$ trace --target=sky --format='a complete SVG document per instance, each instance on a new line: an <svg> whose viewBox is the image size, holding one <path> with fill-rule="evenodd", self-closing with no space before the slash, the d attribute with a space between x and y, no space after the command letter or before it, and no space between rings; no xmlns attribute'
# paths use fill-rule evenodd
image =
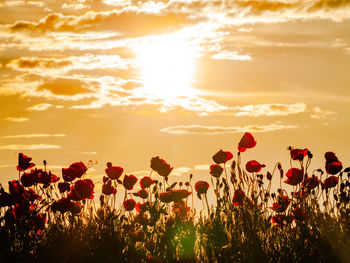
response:
<svg viewBox="0 0 350 263"><path fill-rule="evenodd" d="M123 167L126 173L141 177L149 173L150 157L159 156L175 167L169 181L185 181L191 172L194 176L193 181L210 180L208 168L213 162L211 158L220 149L233 152L237 158L237 145L244 132L249 131L256 137L257 145L243 154L242 161L256 160L267 165L263 172L271 171L278 160L287 170L290 166L288 146L310 149L314 156L311 166L315 169L324 167L324 152L333 150L345 166L350 159L349 122L350 106L350 0L269 0L169 0L165 1L101 0L72 0L68 1L38 0L0 0L0 183L6 186L8 181L17 178L16 166L18 153L22 152L32 157L38 167L42 167L42 161L47 160L49 169L61 177L61 168L78 161L94 163L87 175L100 187L107 161Z"/></svg>

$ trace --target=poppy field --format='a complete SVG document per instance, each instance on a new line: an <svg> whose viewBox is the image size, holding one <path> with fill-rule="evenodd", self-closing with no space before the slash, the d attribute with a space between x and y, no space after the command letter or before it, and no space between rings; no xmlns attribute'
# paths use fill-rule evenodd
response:
<svg viewBox="0 0 350 263"><path fill-rule="evenodd" d="M44 160L44 169L38 169L30 156L20 153L18 157L17 175L5 186L0 186L0 262L350 262L350 171L333 151L318 156L324 158L325 164L323 168L312 168L313 153L308 149L288 148L289 167L283 167L279 161L272 167L268 167L256 160L244 160L244 152L256 146L256 141L252 134L246 132L238 143L237 153L220 150L211 156L213 162L208 171L207 181L196 180L195 175L189 174L186 181L169 183L173 168L168 162L157 156L150 159L150 176L140 177L125 173L124 168L108 162L105 169L105 175L100 180L102 186L97 197L95 183L87 177L91 163L74 162L59 175L53 174ZM117 191L123 191L123 199L117 198ZM210 192L215 195L215 200L207 200ZM280 182L272 185L272 180Z"/></svg>

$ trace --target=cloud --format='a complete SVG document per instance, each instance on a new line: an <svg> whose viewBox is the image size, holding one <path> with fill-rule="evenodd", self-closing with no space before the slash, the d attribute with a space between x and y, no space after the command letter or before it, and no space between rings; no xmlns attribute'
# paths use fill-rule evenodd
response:
<svg viewBox="0 0 350 263"><path fill-rule="evenodd" d="M5 116L4 121L15 122L25 122L29 120L28 118L24 117L6 117Z"/></svg>
<svg viewBox="0 0 350 263"><path fill-rule="evenodd" d="M176 168L175 168L172 170L171 175L176 176L181 176L189 173L192 169L188 167L178 167Z"/></svg>
<svg viewBox="0 0 350 263"><path fill-rule="evenodd" d="M42 104L37 104L31 107L27 108L28 111L43 111L48 109L53 106L51 105L53 104L45 103L40 103Z"/></svg>
<svg viewBox="0 0 350 263"><path fill-rule="evenodd" d="M210 164L202 164L198 165L195 165L194 170L209 170L210 168Z"/></svg>
<svg viewBox="0 0 350 263"><path fill-rule="evenodd" d="M0 145L0 150L35 150L52 149L60 149L61 147L57 145L41 144L33 144L29 145L19 144L14 144L10 145Z"/></svg>
<svg viewBox="0 0 350 263"><path fill-rule="evenodd" d="M167 127L160 130L164 132L172 134L202 134L209 135L226 134L241 133L242 131L259 132L267 132L285 129L292 129L298 127L294 125L287 125L276 123L277 124L263 125L249 125L241 127L239 126L230 127L216 126L194 125L182 125Z"/></svg>
<svg viewBox="0 0 350 263"><path fill-rule="evenodd" d="M70 96L78 94L86 93L90 93L91 91L88 87L87 83L83 81L78 79L62 78L57 78L49 80L48 80L44 83L40 85L36 88L38 91L44 91L42 90L50 91L50 93L57 95L65 95Z"/></svg>
<svg viewBox="0 0 350 263"><path fill-rule="evenodd" d="M234 114L237 116L248 116L252 117L267 116L285 116L305 112L307 107L305 103L296 103L294 104L259 104L255 105L237 106L233 108L233 109L238 112Z"/></svg>
<svg viewBox="0 0 350 263"><path fill-rule="evenodd" d="M5 139L14 138L34 138L51 137L64 137L67 135L63 134L19 134L17 135L9 135L0 137L1 138Z"/></svg>
<svg viewBox="0 0 350 263"><path fill-rule="evenodd" d="M250 55L246 55L238 54L238 52L233 52L225 51L225 50L213 55L212 57L213 59L222 60L235 60L244 61L248 61L252 60L251 56Z"/></svg>
<svg viewBox="0 0 350 263"><path fill-rule="evenodd" d="M337 115L337 113L335 112L330 111L326 110L322 110L320 107L316 106L317 107L312 108L311 112L313 113L309 116L313 119L323 119L328 117L331 116Z"/></svg>

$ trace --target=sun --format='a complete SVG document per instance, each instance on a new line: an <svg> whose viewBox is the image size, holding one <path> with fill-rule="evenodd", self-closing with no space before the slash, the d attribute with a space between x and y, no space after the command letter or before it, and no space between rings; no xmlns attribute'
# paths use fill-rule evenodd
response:
<svg viewBox="0 0 350 263"><path fill-rule="evenodd" d="M137 54L137 63L140 69L140 78L142 83L142 87L136 91L144 95L149 95L154 98L169 99L185 96L193 96L198 94L198 91L192 88L194 80L196 53L195 47L185 40L167 36L161 39L145 41L134 48Z"/></svg>

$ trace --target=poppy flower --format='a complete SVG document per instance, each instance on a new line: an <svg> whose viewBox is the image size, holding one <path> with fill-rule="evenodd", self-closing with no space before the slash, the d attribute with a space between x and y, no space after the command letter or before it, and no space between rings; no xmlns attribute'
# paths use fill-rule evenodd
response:
<svg viewBox="0 0 350 263"><path fill-rule="evenodd" d="M74 180L76 178L80 178L88 170L83 162L77 162L70 165L69 168L62 168L62 175L64 180L69 182Z"/></svg>
<svg viewBox="0 0 350 263"><path fill-rule="evenodd" d="M274 202L272 207L270 208L273 209L276 213L280 213L285 212L288 207L288 206L290 202L290 198L289 200L288 196L281 196L281 195L277 197L277 202Z"/></svg>
<svg viewBox="0 0 350 263"><path fill-rule="evenodd" d="M216 164L214 164L210 166L210 174L215 177L220 177L223 171L223 169L220 165Z"/></svg>
<svg viewBox="0 0 350 263"><path fill-rule="evenodd" d="M127 211L131 211L135 208L136 204L135 200L133 199L127 199L129 200L125 200L123 205L125 210Z"/></svg>
<svg viewBox="0 0 350 263"><path fill-rule="evenodd" d="M11 195L14 199L18 199L22 198L24 193L25 193L25 189L24 189L23 185L20 184L18 180L13 180L9 182L9 191Z"/></svg>
<svg viewBox="0 0 350 263"><path fill-rule="evenodd" d="M56 201L51 205L51 209L54 213L58 211L58 212L62 213L71 212L78 212L81 208L80 204L75 202L74 202L68 198L62 198Z"/></svg>
<svg viewBox="0 0 350 263"><path fill-rule="evenodd" d="M315 188L319 185L319 181L317 176L313 177L307 177L303 182L302 186L306 188L310 191Z"/></svg>
<svg viewBox="0 0 350 263"><path fill-rule="evenodd" d="M304 157L308 154L309 150L305 148L306 149L292 149L290 152L291 158L294 160L298 160L303 161Z"/></svg>
<svg viewBox="0 0 350 263"><path fill-rule="evenodd" d="M216 164L226 163L229 160L233 158L233 157L232 153L228 151L223 151L221 148L221 150L216 153L216 154L212 156L212 158Z"/></svg>
<svg viewBox="0 0 350 263"><path fill-rule="evenodd" d="M146 211L147 211L148 207L148 203L146 202L147 203L142 203L138 202L138 204L137 202L135 208L137 212L142 213Z"/></svg>
<svg viewBox="0 0 350 263"><path fill-rule="evenodd" d="M37 174L36 172L32 170L30 173L23 173L20 180L23 186L27 187L31 187L32 186L36 183L37 183L38 179Z"/></svg>
<svg viewBox="0 0 350 263"><path fill-rule="evenodd" d="M35 164L29 162L33 159L32 158L27 156L22 153L19 153L18 160L18 166L16 167L18 171L24 171L31 168L35 166Z"/></svg>
<svg viewBox="0 0 350 263"><path fill-rule="evenodd" d="M108 166L105 170L105 172L111 180L114 180L119 179L119 178L122 174L124 170L122 167L116 166L112 166L111 162L106 165Z"/></svg>
<svg viewBox="0 0 350 263"><path fill-rule="evenodd" d="M75 182L74 186L71 187L71 190L69 194L68 193L68 198L69 198L75 201L78 201L86 199L93 199L94 189L94 185L91 179L85 179L83 180L79 180Z"/></svg>
<svg viewBox="0 0 350 263"><path fill-rule="evenodd" d="M252 161L247 162L246 166L246 170L251 173L257 172L261 172L259 171L264 167L266 166L263 164L261 164L255 160L250 160Z"/></svg>
<svg viewBox="0 0 350 263"><path fill-rule="evenodd" d="M307 218L305 211L305 210L299 207L296 207L293 211L293 215L295 220L301 221L305 221Z"/></svg>
<svg viewBox="0 0 350 263"><path fill-rule="evenodd" d="M326 152L325 155L326 162L330 163L333 162L339 162L339 161L334 152Z"/></svg>
<svg viewBox="0 0 350 263"><path fill-rule="evenodd" d="M153 184L153 180L148 176L144 176L146 177L143 177L140 181L141 188L144 189L148 188Z"/></svg>
<svg viewBox="0 0 350 263"><path fill-rule="evenodd" d="M70 184L66 182L62 182L58 183L58 188L60 193L63 193L70 190Z"/></svg>
<svg viewBox="0 0 350 263"><path fill-rule="evenodd" d="M125 189L130 190L132 190L134 185L136 184L137 180L137 178L133 175L125 175L123 180L123 184L125 188Z"/></svg>
<svg viewBox="0 0 350 263"><path fill-rule="evenodd" d="M137 192L138 196L142 198L143 199L144 199L148 198L148 194L146 190L142 189Z"/></svg>
<svg viewBox="0 0 350 263"><path fill-rule="evenodd" d="M239 152L246 152L244 151L248 148L252 148L255 147L257 142L255 140L252 134L248 132L245 132L245 133L241 139L238 145L238 148Z"/></svg>
<svg viewBox="0 0 350 263"><path fill-rule="evenodd" d="M35 171L37 175L37 182L45 185L49 185L50 183L54 183L58 181L59 181L60 178L53 174L52 174L50 170L48 174L47 172L41 169L35 170Z"/></svg>
<svg viewBox="0 0 350 263"><path fill-rule="evenodd" d="M209 186L208 182L202 181L198 181L195 185L195 190L196 190L198 194L206 194L209 187Z"/></svg>
<svg viewBox="0 0 350 263"><path fill-rule="evenodd" d="M184 189L180 190L171 190L170 193L170 197L172 201L178 203L182 201L182 199L184 199L188 197L188 196L192 194L192 192L190 192Z"/></svg>
<svg viewBox="0 0 350 263"><path fill-rule="evenodd" d="M241 205L245 197L245 195L244 191L240 190L242 189L238 189L236 190L235 190L233 198L233 204L236 206Z"/></svg>
<svg viewBox="0 0 350 263"><path fill-rule="evenodd" d="M326 162L325 168L327 173L330 174L334 175L338 173L342 170L343 167L341 162L332 162L330 163Z"/></svg>
<svg viewBox="0 0 350 263"><path fill-rule="evenodd" d="M106 195L116 194L117 191L115 187L114 187L109 183L105 184L103 184L102 189L102 193Z"/></svg>
<svg viewBox="0 0 350 263"><path fill-rule="evenodd" d="M336 185L337 187L338 181L338 177L334 176L332 176L328 177L328 178L324 180L324 186L326 189L335 187Z"/></svg>
<svg viewBox="0 0 350 263"><path fill-rule="evenodd" d="M167 191L169 192L164 192L159 195L159 198L161 202L168 203L172 202L172 199L171 192Z"/></svg>
<svg viewBox="0 0 350 263"><path fill-rule="evenodd" d="M286 175L288 179L284 181L286 182L285 183L295 186L301 182L302 182L303 178L303 171L301 169L297 168L292 168L287 171Z"/></svg>
<svg viewBox="0 0 350 263"><path fill-rule="evenodd" d="M159 158L159 156L155 157L154 157L150 160L151 164L150 167L160 175L164 177L167 177L173 169L173 167L172 167L162 159Z"/></svg>

